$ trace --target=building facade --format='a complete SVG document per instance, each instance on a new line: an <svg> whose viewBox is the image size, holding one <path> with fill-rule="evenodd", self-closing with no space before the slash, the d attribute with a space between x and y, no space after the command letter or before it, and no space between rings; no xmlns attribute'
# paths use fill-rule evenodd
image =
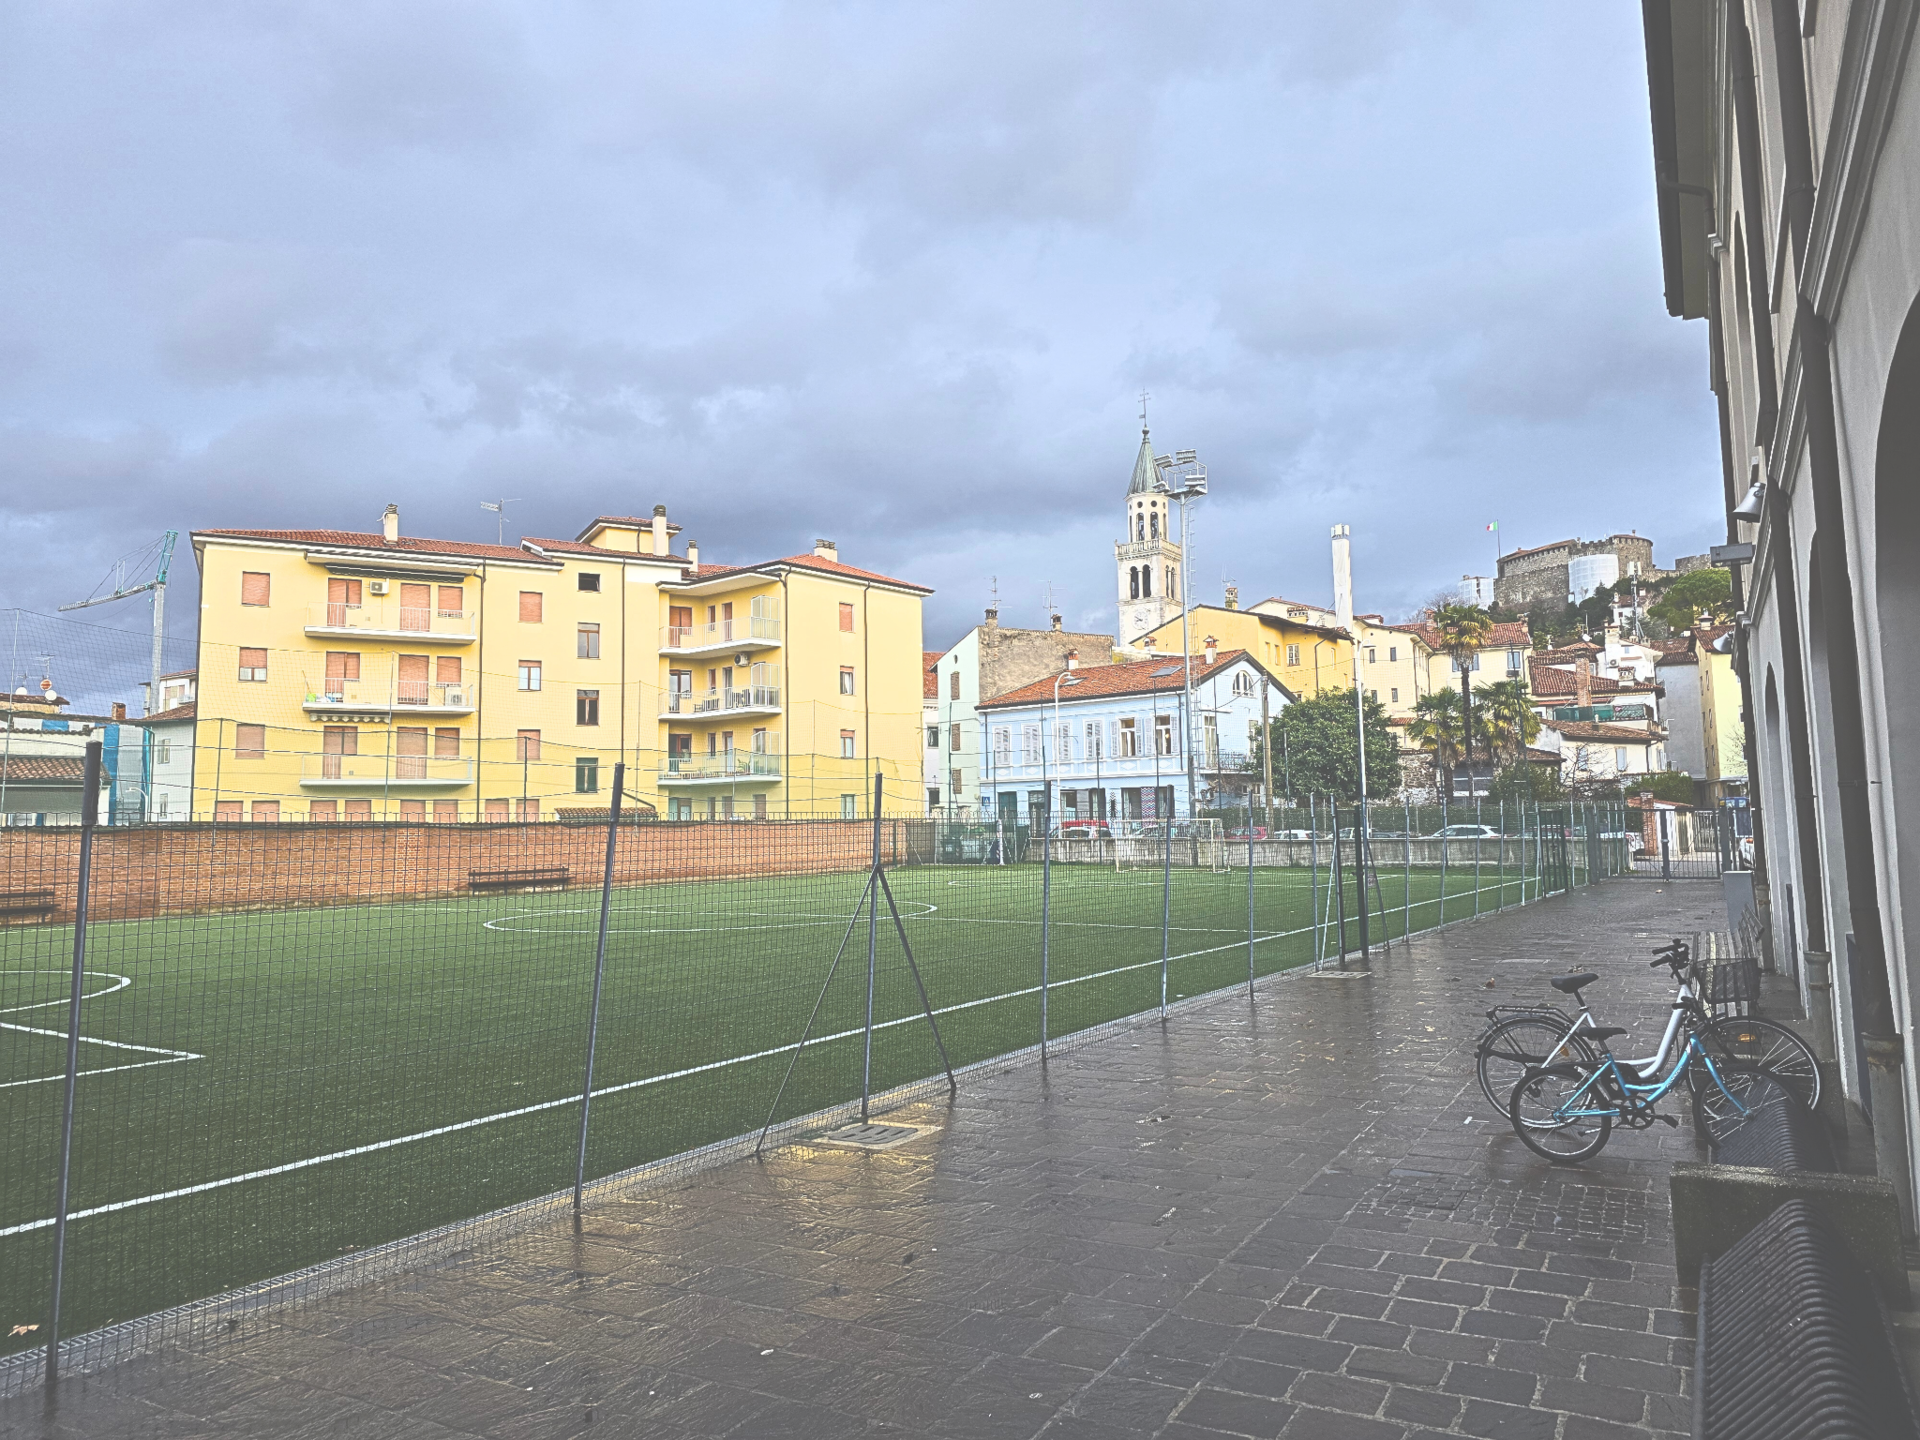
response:
<svg viewBox="0 0 1920 1440"><path fill-rule="evenodd" d="M874 772L885 775L890 806L922 808L920 609L926 588L840 563L834 544L758 565L703 564L691 541L678 554L663 506L651 518L598 516L572 540L525 540L517 547L401 537L398 510L390 506L381 533L204 529L192 535L202 591L193 799L195 816L231 820L538 820L570 808L605 808L613 763L627 761L629 796L667 819L869 814Z"/></svg>
<svg viewBox="0 0 1920 1440"><path fill-rule="evenodd" d="M1263 607L1287 603L1270 601L1246 611L1231 606L1195 605L1185 613L1185 640L1196 657L1205 651L1210 636L1219 651L1244 650L1294 695L1313 696L1326 689L1351 689L1353 682L1353 641L1325 611L1289 606L1301 614L1281 613ZM1131 658L1168 657L1177 662L1183 652L1182 615L1178 608L1156 628L1140 635Z"/></svg>
<svg viewBox="0 0 1920 1440"><path fill-rule="evenodd" d="M1652 579L1656 574L1651 539L1630 533L1613 535L1591 543L1572 538L1542 546L1516 550L1500 556L1494 586L1494 602L1509 609L1525 609L1536 603L1575 604L1591 596L1599 586L1612 587L1632 578Z"/></svg>
<svg viewBox="0 0 1920 1440"><path fill-rule="evenodd" d="M1920 601L1920 341L1920 124L1915 6L1647 0L1644 13L1663 278L1668 313L1706 321L1701 338L1718 415L1727 547L1741 624L1731 658L1741 682L1755 830L1755 904L1773 964L1798 980L1813 1043L1836 1061L1844 1091L1870 1114L1881 1173L1896 1183L1911 1228L1916 1190L1913 1140L1920 1118L1913 1039L1920 988L1920 934L1908 922L1920 891L1920 847L1908 832L1920 819L1920 670L1911 662Z"/></svg>
<svg viewBox="0 0 1920 1440"><path fill-rule="evenodd" d="M1145 426L1127 491L1125 505L1125 538L1115 544L1120 644L1126 648L1179 612L1182 601L1181 583L1182 537L1177 541L1172 534L1173 505L1169 497L1155 490L1160 475Z"/></svg>

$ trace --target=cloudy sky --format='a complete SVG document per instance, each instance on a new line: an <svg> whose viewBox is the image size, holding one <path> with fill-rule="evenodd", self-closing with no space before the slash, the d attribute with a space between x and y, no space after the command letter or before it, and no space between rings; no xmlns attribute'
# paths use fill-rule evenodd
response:
<svg viewBox="0 0 1920 1440"><path fill-rule="evenodd" d="M1717 449L1701 333L1663 314L1637 7L1519 4L773 4L413 3L24 3L0 11L0 498L9 542L0 605L51 612L163 529L220 526L373 528L391 500L410 534L491 539L482 498L514 497L509 534L572 536L588 516L667 505L710 559L755 560L835 537L846 561L931 584L926 643L946 646L998 588L1005 622L1042 624L1048 584L1071 626L1112 627L1113 553L1145 389L1156 448L1194 447L1211 466L1214 496L1195 514L1194 592L1328 598L1327 526L1352 524L1360 602L1398 615L1492 558L1491 519L1508 546L1638 527L1663 563L1715 540ZM138 630L145 615L125 605L86 618ZM185 585L172 607L185 638L195 610Z"/></svg>

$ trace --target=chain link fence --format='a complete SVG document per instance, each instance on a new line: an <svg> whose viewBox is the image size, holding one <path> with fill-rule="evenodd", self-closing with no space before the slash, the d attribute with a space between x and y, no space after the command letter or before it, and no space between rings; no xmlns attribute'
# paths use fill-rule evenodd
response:
<svg viewBox="0 0 1920 1440"><path fill-rule="evenodd" d="M949 1070L1078 1040L1200 996L1306 966L1362 966L1407 935L1631 871L1625 811L1594 806L1354 807L1314 801L1140 827L971 824L910 817L833 820L668 823L606 808L575 823L94 826L0 830L0 1335L0 1394L38 1382L54 1355L82 1367L216 1317L288 1301L460 1248L614 1177L691 1167L837 1122L857 1106L947 1085Z"/></svg>

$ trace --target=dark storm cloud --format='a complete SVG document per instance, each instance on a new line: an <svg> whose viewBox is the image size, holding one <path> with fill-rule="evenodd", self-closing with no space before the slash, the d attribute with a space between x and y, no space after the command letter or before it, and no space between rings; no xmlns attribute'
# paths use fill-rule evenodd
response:
<svg viewBox="0 0 1920 1440"><path fill-rule="evenodd" d="M787 554L826 533L849 560L934 584L926 643L945 645L998 584L1010 620L1038 623L1047 582L1075 626L1110 625L1118 502L1137 442L1134 394L1149 389L1156 445L1197 447L1214 467L1215 495L1196 516L1195 587L1325 596L1327 525L1352 523L1363 600L1396 613L1491 559L1486 520L1511 543L1639 526L1669 555L1710 541L1715 440L1696 334L1661 314L1638 30L1630 13L1568 7L855 5L326 4L13 6L0 26L0 478L12 553L0 603L50 611L161 529L216 525L371 527L391 500L411 533L491 538L479 499L516 495L515 530L570 536L589 515L665 503L712 557Z"/></svg>

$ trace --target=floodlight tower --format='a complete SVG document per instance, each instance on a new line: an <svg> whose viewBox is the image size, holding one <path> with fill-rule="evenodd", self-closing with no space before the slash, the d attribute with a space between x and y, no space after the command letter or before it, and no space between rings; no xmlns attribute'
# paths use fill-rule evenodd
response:
<svg viewBox="0 0 1920 1440"><path fill-rule="evenodd" d="M1204 497L1208 492L1207 465L1198 461L1196 450L1177 450L1172 457L1155 457L1156 479L1155 490L1179 502L1181 523L1180 562L1183 698L1182 732L1186 761L1190 820L1197 801L1197 784L1192 735L1191 651L1189 618L1190 596L1188 573L1191 552L1188 507L1189 501Z"/></svg>
<svg viewBox="0 0 1920 1440"><path fill-rule="evenodd" d="M158 559L154 579L131 587L124 584L125 557L116 564L115 588L111 594L58 606L62 612L111 603L142 593L152 593L151 684L146 706L147 713L152 714L159 702L163 655L165 596L172 553L177 540L177 532L168 530L159 541Z"/></svg>

